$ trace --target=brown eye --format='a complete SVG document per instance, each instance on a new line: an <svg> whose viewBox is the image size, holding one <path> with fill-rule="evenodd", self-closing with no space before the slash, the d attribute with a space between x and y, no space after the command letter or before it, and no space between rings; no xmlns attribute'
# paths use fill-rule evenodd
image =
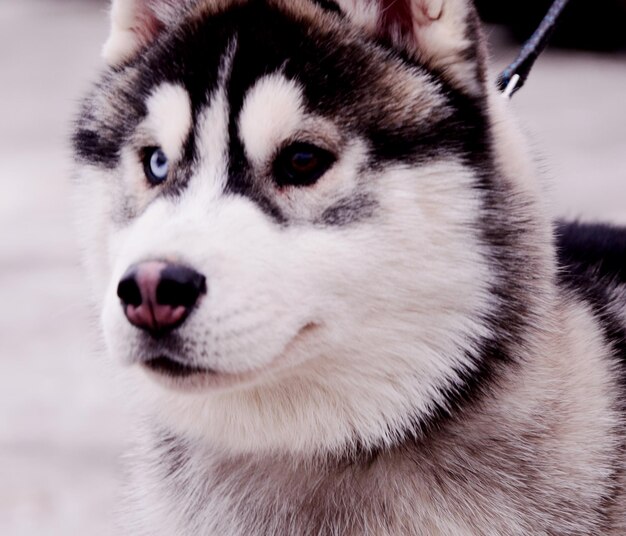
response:
<svg viewBox="0 0 626 536"><path fill-rule="evenodd" d="M282 150L274 162L274 176L276 181L279 186L293 185L294 186L306 186L314 184L334 163L336 158L333 154L312 144L302 143L295 143Z"/></svg>

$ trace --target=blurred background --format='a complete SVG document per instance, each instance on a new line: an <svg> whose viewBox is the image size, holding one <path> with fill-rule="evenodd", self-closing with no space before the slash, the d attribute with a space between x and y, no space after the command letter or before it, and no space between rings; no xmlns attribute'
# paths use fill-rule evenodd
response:
<svg viewBox="0 0 626 536"><path fill-rule="evenodd" d="M123 465L121 457L131 434L132 420L122 392L117 391L113 365L103 356L97 328L97 314L90 310L72 221L69 148L67 142L77 102L100 67L99 51L107 32L106 2L95 0L0 0L0 257L0 535L108 535L117 533L111 521ZM561 27L555 35L554 46L540 59L526 87L511 101L536 150L552 198L555 215L626 223L626 0L572 1ZM500 69L517 55L520 40L530 35L549 6L550 0L479 0L492 43L495 69Z"/></svg>

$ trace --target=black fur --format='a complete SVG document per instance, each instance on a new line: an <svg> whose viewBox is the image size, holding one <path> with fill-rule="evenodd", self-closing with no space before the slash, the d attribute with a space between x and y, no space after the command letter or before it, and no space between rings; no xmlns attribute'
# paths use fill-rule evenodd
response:
<svg viewBox="0 0 626 536"><path fill-rule="evenodd" d="M326 10L338 13L342 13L341 9L337 3L335 1L331 0L310 0L314 3Z"/></svg>
<svg viewBox="0 0 626 536"><path fill-rule="evenodd" d="M570 273L586 274L591 271L595 277L614 281L620 283L626 283L626 228L620 228L603 224L594 224L570 223L560 222L557 227L560 264L567 267Z"/></svg>
<svg viewBox="0 0 626 536"><path fill-rule="evenodd" d="M172 432L166 431L155 425L152 429L154 449L159 461L156 465L163 472L166 479L171 482L176 482L176 477L183 471L190 460L190 450L185 440Z"/></svg>

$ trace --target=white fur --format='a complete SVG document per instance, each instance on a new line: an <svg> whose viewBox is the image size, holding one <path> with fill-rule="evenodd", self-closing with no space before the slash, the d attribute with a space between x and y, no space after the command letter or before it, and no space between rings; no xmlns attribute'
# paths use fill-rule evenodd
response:
<svg viewBox="0 0 626 536"><path fill-rule="evenodd" d="M393 441L393 429L401 430L412 409L427 413L440 385L454 379L453 369L467 367L461 351L484 332L478 322L471 320L490 308L486 290L490 277L477 243L473 243L471 214L478 214L477 199L467 185L474 179L463 168L449 163L424 169L417 180L412 170L389 171L377 179L386 192L380 220L348 230L304 228L282 229L270 223L253 203L242 198L217 198L202 195L202 177L179 202L155 201L121 239L104 318L111 353L130 363L136 348L136 330L126 322L114 292L115 283L130 264L145 258L181 259L207 275L209 291L200 308L181 330L181 336L195 343L195 363L217 369L224 375L212 390L182 397L157 388L149 404L178 431L200 436L234 451L280 450L311 453L321 449L338 449L358 438L364 442ZM407 186L419 182L419 191Z"/></svg>
<svg viewBox="0 0 626 536"><path fill-rule="evenodd" d="M171 161L178 160L184 143L192 127L192 115L191 104L188 93L182 86L169 83L165 83L155 88L147 101L147 118L145 126Z"/></svg>
<svg viewBox="0 0 626 536"><path fill-rule="evenodd" d="M154 40L163 27L170 25L184 15L188 7L198 0L113 0L110 15L110 32L101 54L109 66L116 66L134 57L142 47L146 46Z"/></svg>
<svg viewBox="0 0 626 536"><path fill-rule="evenodd" d="M112 2L111 15L111 25L110 34L103 48L102 55L106 62L110 65L116 65L132 56L140 46L140 40L136 32L137 10L141 0L116 0Z"/></svg>
<svg viewBox="0 0 626 536"><path fill-rule="evenodd" d="M478 94L480 90L475 61L464 61L464 53L470 45L467 35L467 19L469 11L469 6L467 0L412 0L414 14L414 35L419 57L441 70L471 93ZM427 13L430 17L419 17L419 11Z"/></svg>
<svg viewBox="0 0 626 536"><path fill-rule="evenodd" d="M200 162L199 177L192 185L193 195L200 199L204 196L214 199L222 193L227 179L228 167L228 151L230 142L229 127L229 106L225 90L225 86L230 75L232 64L232 59L236 49L236 41L233 41L224 53L218 75L218 85L210 97L208 107L202 111L198 120L198 153Z"/></svg>
<svg viewBox="0 0 626 536"><path fill-rule="evenodd" d="M267 162L280 143L294 134L301 127L304 116L302 88L295 80L289 80L279 73L275 73L259 79L247 95L239 119L239 132L249 158L256 163L263 163Z"/></svg>

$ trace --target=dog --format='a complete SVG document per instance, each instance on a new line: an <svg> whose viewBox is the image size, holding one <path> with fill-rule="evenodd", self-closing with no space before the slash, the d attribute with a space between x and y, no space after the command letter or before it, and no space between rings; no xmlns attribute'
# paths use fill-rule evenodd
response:
<svg viewBox="0 0 626 536"><path fill-rule="evenodd" d="M466 0L114 0L103 73L82 104L73 137L76 185L87 271L102 313L103 336L112 359L127 365L129 403L145 410L134 452L123 528L130 534L228 536L383 535L604 535L626 535L626 439L624 422L626 385L626 232L613 226L554 223L531 152L488 72L485 40L474 5Z"/></svg>

